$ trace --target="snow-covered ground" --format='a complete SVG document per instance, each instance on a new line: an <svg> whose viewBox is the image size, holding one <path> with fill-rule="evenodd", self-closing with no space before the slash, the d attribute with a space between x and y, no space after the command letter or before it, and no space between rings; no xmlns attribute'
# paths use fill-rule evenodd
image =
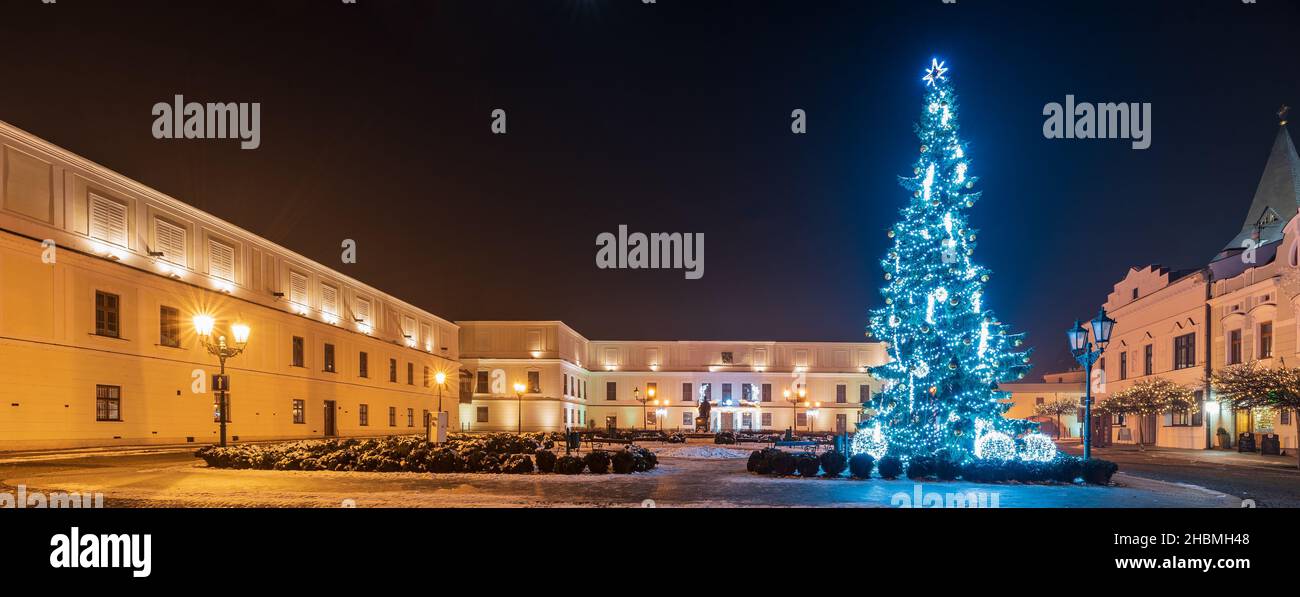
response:
<svg viewBox="0 0 1300 597"><path fill-rule="evenodd" d="M738 459L747 458L753 450L748 448L738 448L714 445L662 444L662 447L651 447L659 458L676 458L706 460L725 459Z"/></svg>

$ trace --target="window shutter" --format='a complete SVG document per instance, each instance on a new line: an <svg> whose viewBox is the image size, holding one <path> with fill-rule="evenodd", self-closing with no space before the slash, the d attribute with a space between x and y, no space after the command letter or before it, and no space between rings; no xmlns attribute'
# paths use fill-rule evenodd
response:
<svg viewBox="0 0 1300 597"><path fill-rule="evenodd" d="M235 274L235 255L234 248L230 246L215 240L209 240L209 273L214 276L230 282L234 282Z"/></svg>
<svg viewBox="0 0 1300 597"><path fill-rule="evenodd" d="M428 324L421 324L421 335L426 351L433 351L434 344L433 331L432 326Z"/></svg>
<svg viewBox="0 0 1300 597"><path fill-rule="evenodd" d="M321 289L321 308L323 312L329 315L334 316L338 316L337 289L334 287L326 284L322 284Z"/></svg>
<svg viewBox="0 0 1300 597"><path fill-rule="evenodd" d="M122 203L96 195L92 193L90 197L90 216L89 231L92 238L127 248L127 207Z"/></svg>
<svg viewBox="0 0 1300 597"><path fill-rule="evenodd" d="M354 317L362 323L370 324L371 316L371 305L369 300L359 298L355 300L354 311Z"/></svg>
<svg viewBox="0 0 1300 597"><path fill-rule="evenodd" d="M290 301L295 304L304 307L308 306L308 281L306 276L294 272L290 272Z"/></svg>
<svg viewBox="0 0 1300 597"><path fill-rule="evenodd" d="M174 264L183 266L187 265L187 244L186 240L187 234L186 229L161 219L155 219L155 239L156 245L155 250L163 254L163 259Z"/></svg>

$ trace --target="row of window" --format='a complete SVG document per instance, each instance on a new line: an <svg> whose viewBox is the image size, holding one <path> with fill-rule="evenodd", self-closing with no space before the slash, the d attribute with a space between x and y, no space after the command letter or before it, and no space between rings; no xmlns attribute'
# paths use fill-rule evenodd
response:
<svg viewBox="0 0 1300 597"><path fill-rule="evenodd" d="M96 421L121 422L121 386L96 385ZM293 399L291 405L292 424L306 424L305 400ZM369 426L369 404L359 404L359 426ZM398 424L398 408L391 405L388 409L388 425L395 428ZM415 427L415 410L407 407L405 415L406 427ZM221 420L220 401L219 395L214 401L214 422L218 424ZM226 423L232 422L232 407L227 399L226 410ZM429 412L426 408L423 412L423 420L429 420Z"/></svg>
<svg viewBox="0 0 1300 597"><path fill-rule="evenodd" d="M95 335L116 338L121 338L121 312L119 295L96 290L95 307ZM159 345L176 348L181 347L181 322L179 309L165 305L160 307L159 322ZM300 336L293 336L291 340L291 366L298 367L305 367L305 339ZM323 343L323 371L332 373L337 372L336 363L336 346L331 343ZM363 378L369 378L368 352L360 351L358 357L358 375ZM398 380L398 359L389 358L389 381L395 384ZM414 385L415 374L413 362L406 362L406 384ZM430 367L424 365L423 372L424 376L423 387L430 387L433 379ZM536 382L530 374L530 382Z"/></svg>
<svg viewBox="0 0 1300 597"><path fill-rule="evenodd" d="M1177 370L1194 367L1196 363L1196 333L1188 333L1174 338L1174 357L1173 368ZM1228 331L1226 361L1228 365L1243 363L1242 336L1241 328ZM1273 327L1271 322L1263 322L1258 327L1258 359L1271 358L1273 345ZM1142 375L1152 375L1154 371L1153 344L1147 344L1142 347ZM1119 379L1123 380L1129 377L1128 351L1119 352ZM1105 362L1103 358L1101 369L1105 370Z"/></svg>
<svg viewBox="0 0 1300 597"><path fill-rule="evenodd" d="M771 383L755 384L751 383L740 384L741 402L773 402L773 387ZM713 402L713 382L701 382L699 386L699 400ZM722 405L733 403L733 383L720 383ZM690 382L682 382L682 401L695 401L694 384ZM847 403L847 384L837 384L835 390L835 403ZM617 400L618 393L617 382L609 380L606 384L606 401ZM868 403L871 394L870 386L866 384L859 384L859 403ZM649 381L646 385L647 390L646 397L657 396L657 383ZM797 388L803 388L802 383Z"/></svg>

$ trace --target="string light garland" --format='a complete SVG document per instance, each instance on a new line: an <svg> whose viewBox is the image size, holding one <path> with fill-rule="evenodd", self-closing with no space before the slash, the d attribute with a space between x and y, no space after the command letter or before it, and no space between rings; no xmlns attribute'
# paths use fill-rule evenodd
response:
<svg viewBox="0 0 1300 597"><path fill-rule="evenodd" d="M886 282L881 291L886 306L871 312L867 333L888 343L889 363L871 369L872 375L884 382L884 388L868 405L878 413L872 424L861 423L852 448L856 451L868 442L904 459L944 451L963 460L987 452L1005 460L1016 456L1014 437L1026 430L1026 424L1002 417L1008 407L995 387L997 382L1022 378L1028 367L1028 351L1015 351L1023 336L1010 332L985 305L988 271L972 260L977 234L968 224L966 211L980 200L968 150L959 135L959 107L945 62L933 58L924 78L926 92L917 129L920 151L909 176L900 182L911 199L900 211L898 223L888 229L890 248L880 263Z"/></svg>
<svg viewBox="0 0 1300 597"><path fill-rule="evenodd" d="M1019 452L1019 456L1021 460L1029 462L1049 462L1056 458L1058 450L1054 441L1049 437L1040 433L1032 433L1027 435L1023 439L1023 446Z"/></svg>

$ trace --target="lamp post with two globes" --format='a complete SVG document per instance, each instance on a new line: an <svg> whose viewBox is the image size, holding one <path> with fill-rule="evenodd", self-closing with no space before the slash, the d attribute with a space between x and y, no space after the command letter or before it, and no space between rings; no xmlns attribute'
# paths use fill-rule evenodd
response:
<svg viewBox="0 0 1300 597"><path fill-rule="evenodd" d="M1109 342L1115 321L1106 315L1104 307L1090 323L1090 327L1094 342L1089 342L1089 329L1083 327L1078 320L1067 332L1071 353L1084 368L1085 398L1085 419L1083 426L1084 459L1091 458L1092 400L1092 386L1091 373L1093 365L1099 360Z"/></svg>
<svg viewBox="0 0 1300 597"><path fill-rule="evenodd" d="M246 348L250 333L249 325L241 323L231 324L230 330L234 340L233 345L229 344L225 335L213 338L215 322L213 317L206 315L196 315L193 319L193 325L201 343L208 352L219 359L220 371L218 378L220 386L216 388L219 402L220 446L225 447L227 443L228 399L229 382L225 372L226 361L242 353Z"/></svg>

